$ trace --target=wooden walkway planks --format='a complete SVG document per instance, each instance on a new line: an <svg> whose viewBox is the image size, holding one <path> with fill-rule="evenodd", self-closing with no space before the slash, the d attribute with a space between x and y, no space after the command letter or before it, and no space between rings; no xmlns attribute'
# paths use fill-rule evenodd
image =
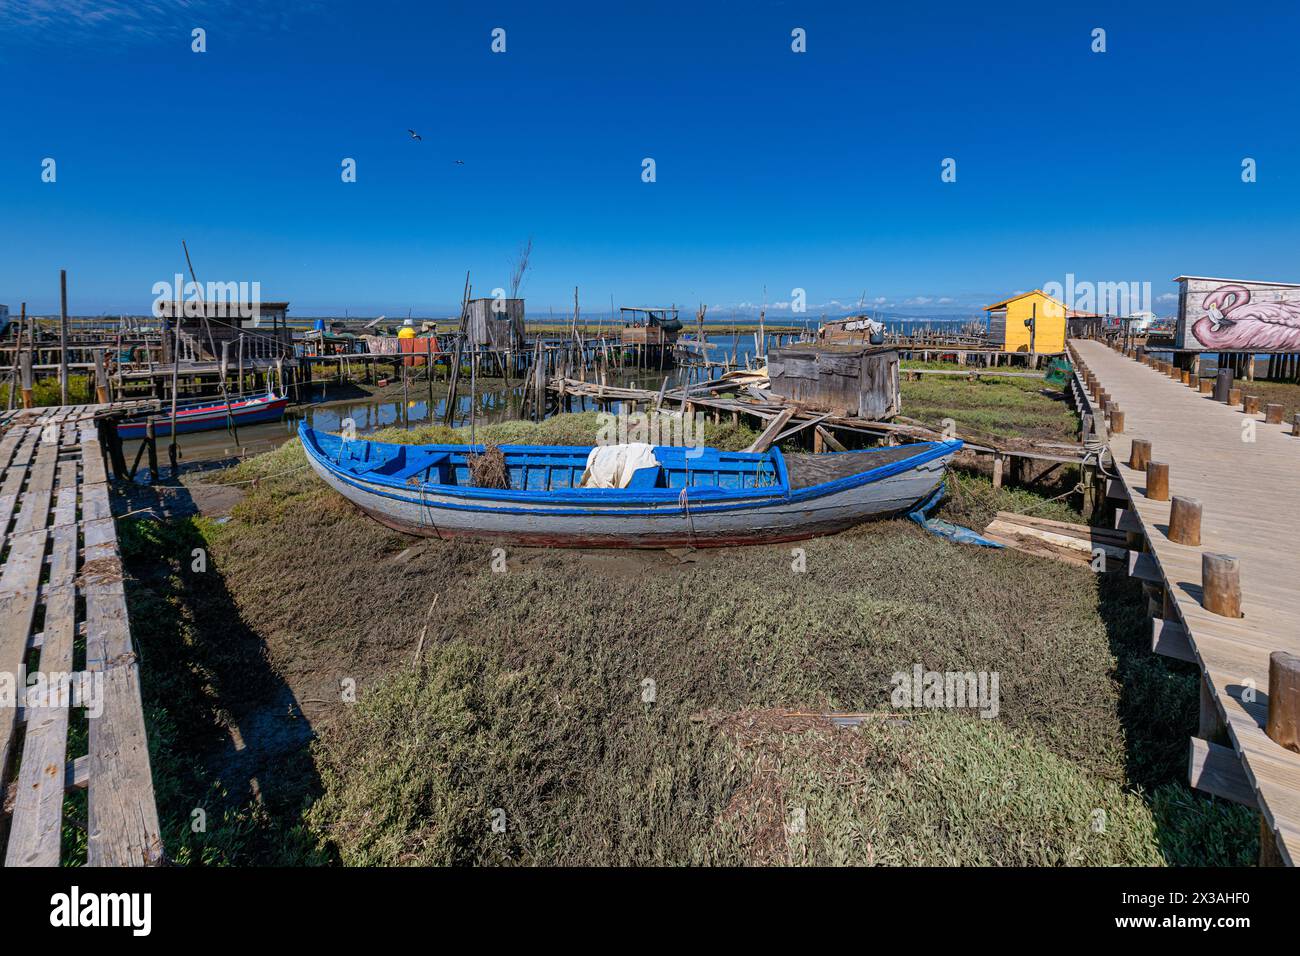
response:
<svg viewBox="0 0 1300 956"><path fill-rule="evenodd" d="M1264 424L1262 415L1248 416L1094 340L1074 340L1077 353L1125 413L1125 433L1109 436L1116 468L1131 497L1130 510L1140 519L1149 546L1231 743L1256 794L1256 801L1286 863L1300 863L1300 756L1277 745L1264 733L1270 651L1300 652L1300 512L1293 506L1300 486L1300 441L1284 426ZM1200 547L1179 545L1166 538L1171 504L1145 497L1145 473L1126 467L1134 438L1152 441L1151 459L1169 464L1170 494L1197 498L1203 505ZM1208 611L1201 605L1201 554L1206 551L1229 553L1241 559L1243 618L1229 619Z"/></svg>
<svg viewBox="0 0 1300 956"><path fill-rule="evenodd" d="M88 865L147 865L161 862L162 850L141 703L137 661L130 635L120 561L96 416L115 409L108 406L69 406L0 415L0 458L6 465L0 484L0 528L7 551L0 573L0 673L20 676L38 653L36 669L56 692L42 704L28 700L24 708L0 707L0 782L14 785L13 811L4 848L6 865L55 865L60 864L65 791L87 789L87 855ZM70 706L86 707L89 753L69 759ZM77 637L85 634L85 664L78 669ZM69 680L91 692L68 699Z"/></svg>

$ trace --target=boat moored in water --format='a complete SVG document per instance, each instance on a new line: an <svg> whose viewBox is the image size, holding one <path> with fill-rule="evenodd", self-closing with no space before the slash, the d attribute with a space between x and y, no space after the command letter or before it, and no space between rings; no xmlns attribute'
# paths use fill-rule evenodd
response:
<svg viewBox="0 0 1300 956"><path fill-rule="evenodd" d="M179 434L224 428L232 419L235 427L281 420L288 405L288 396L269 393L251 398L190 404L177 409L175 431ZM166 412L124 420L117 427L119 436L125 440L145 438L148 417L155 418L155 436L171 435L171 414Z"/></svg>
<svg viewBox="0 0 1300 956"><path fill-rule="evenodd" d="M485 451L481 445L406 445L345 438L311 429L303 422L298 433L311 465L325 482L366 513L387 526L409 534L446 538L467 537L527 545L581 547L708 547L781 542L837 532L870 519L906 513L933 495L944 480L946 465L963 444L959 441L930 442L842 453L785 455L775 448L763 453L731 452L709 448L653 447L654 465L634 470L622 488L581 487L592 446L502 446L509 488L485 488L472 485L469 456Z"/></svg>

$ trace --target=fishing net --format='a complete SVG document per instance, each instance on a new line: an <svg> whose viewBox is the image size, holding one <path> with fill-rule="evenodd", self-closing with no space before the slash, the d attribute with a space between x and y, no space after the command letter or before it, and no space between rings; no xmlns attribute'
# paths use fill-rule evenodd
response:
<svg viewBox="0 0 1300 956"><path fill-rule="evenodd" d="M496 444L487 441L481 454L472 453L467 456L467 463L470 471L472 486L481 488L509 489L509 477L504 454Z"/></svg>

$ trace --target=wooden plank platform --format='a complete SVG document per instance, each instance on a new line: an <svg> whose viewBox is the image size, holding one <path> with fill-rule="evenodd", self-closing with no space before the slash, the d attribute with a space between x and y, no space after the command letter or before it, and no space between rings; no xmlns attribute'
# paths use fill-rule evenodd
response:
<svg viewBox="0 0 1300 956"><path fill-rule="evenodd" d="M0 674L18 689L39 675L49 692L42 697L0 702L0 782L13 812L0 840L6 866L105 865L150 865L162 862L162 847L141 704L137 659L130 636L120 559L97 420L128 408L96 405L38 409L0 414L0 460L5 468L0 483L0 538L6 547L0 569ZM69 860L63 851L65 794L74 789L87 790L86 858ZM69 734L77 709L85 709L88 742L85 753L72 753Z"/></svg>
<svg viewBox="0 0 1300 956"><path fill-rule="evenodd" d="M1300 755L1275 744L1265 733L1270 651L1300 652L1300 550L1300 513L1293 505L1300 478L1300 440L1290 435L1288 426L1263 424L1262 416L1255 416L1254 441L1243 441L1245 416L1238 407L1225 405L1093 340L1073 340L1076 352L1126 414L1124 433L1108 436L1116 469L1131 499L1125 506L1139 518L1153 559L1191 651L1204 674L1209 695L1244 771L1267 828L1275 838L1284 863L1300 862ZM1200 547L1178 545L1166 538L1171 503L1146 498L1146 474L1127 467L1132 439L1152 441L1151 460L1168 463L1170 494L1197 498L1203 507ZM1229 619L1207 611L1201 604L1201 556L1205 551L1231 554L1241 560L1242 618Z"/></svg>

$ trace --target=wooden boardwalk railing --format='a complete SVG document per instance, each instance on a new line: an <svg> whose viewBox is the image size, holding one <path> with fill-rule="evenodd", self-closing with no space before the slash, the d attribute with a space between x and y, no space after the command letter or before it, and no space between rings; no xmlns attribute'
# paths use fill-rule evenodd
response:
<svg viewBox="0 0 1300 956"><path fill-rule="evenodd" d="M1078 363L1107 395L1113 427L1108 438L1121 485L1113 493L1126 499L1117 525L1144 538L1147 553L1135 555L1132 572L1150 582L1161 598L1153 629L1153 651L1198 664L1202 672L1201 725L1189 748L1189 778L1195 788L1258 808L1261 815L1261 861L1294 864L1300 860L1300 755L1275 741L1266 731L1270 711L1294 715L1297 703L1287 692L1287 682L1270 688L1270 655L1300 654L1300 509L1295 508L1300 485L1300 440L1292 430L1241 410L1094 340L1075 340L1070 343ZM1240 562L1240 618L1212 611L1217 589L1202 579L1206 553L1231 555ZM1171 497L1195 499L1181 504L1179 520L1193 515L1200 543L1178 543L1189 538L1171 527ZM1136 440L1150 441L1149 458L1158 464L1149 487L1147 471L1129 466ZM1158 487L1165 470L1167 465L1168 494Z"/></svg>
<svg viewBox="0 0 1300 956"><path fill-rule="evenodd" d="M139 673L128 622L120 559L97 421L111 406L65 406L0 414L0 521L3 525L3 560L0 564L0 680L7 680L11 693L0 704L0 780L4 785L6 821L0 822L0 841L6 865L55 865L72 862L106 866L149 865L161 862L162 850L139 687ZM86 859L70 861L63 856L64 824L86 828ZM86 820L65 818L65 793L86 789ZM52 691L41 699L19 691L34 677ZM84 707L86 734L69 734L79 719L77 709ZM71 741L85 737L84 753L71 752Z"/></svg>

